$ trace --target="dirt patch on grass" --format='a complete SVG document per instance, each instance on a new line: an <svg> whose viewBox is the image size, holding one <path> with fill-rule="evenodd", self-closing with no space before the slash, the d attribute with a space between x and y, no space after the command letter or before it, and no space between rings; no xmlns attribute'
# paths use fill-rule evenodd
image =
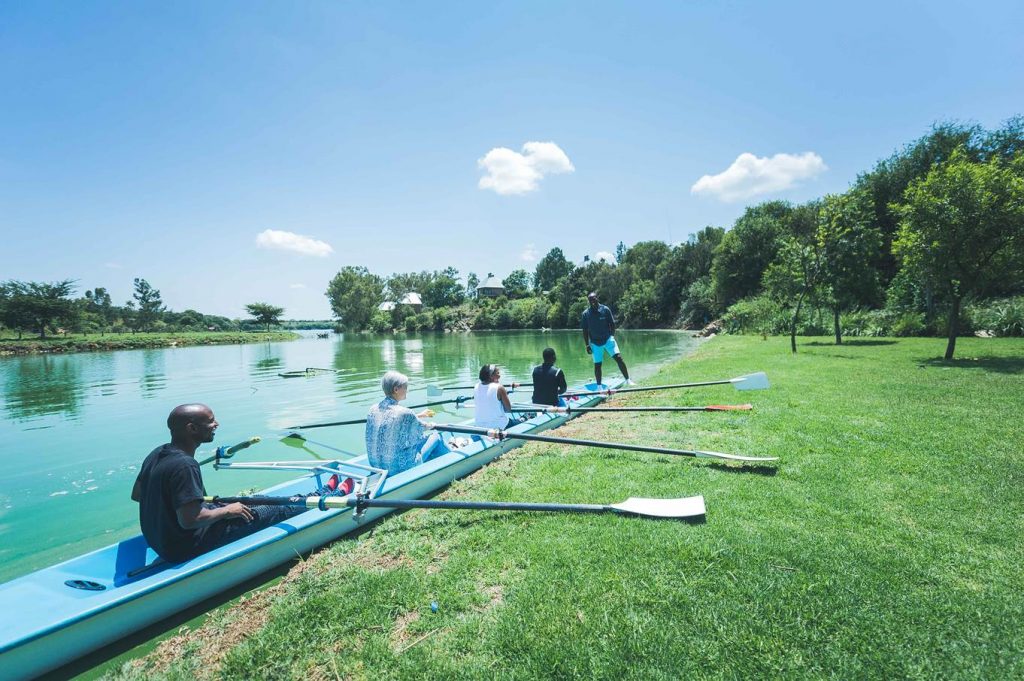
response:
<svg viewBox="0 0 1024 681"><path fill-rule="evenodd" d="M417 611L412 611L402 615L395 621L395 625L390 636L390 645L393 651L397 653L402 651L414 637L409 634L408 628L420 619L420 613Z"/></svg>
<svg viewBox="0 0 1024 681"><path fill-rule="evenodd" d="M504 603L503 586L497 584L483 587L482 591L488 600L484 605L480 607L480 612L486 612Z"/></svg>
<svg viewBox="0 0 1024 681"><path fill-rule="evenodd" d="M351 555L351 562L360 568L387 571L404 567L411 567L415 564L409 557L402 554L377 554L371 549L357 552Z"/></svg>

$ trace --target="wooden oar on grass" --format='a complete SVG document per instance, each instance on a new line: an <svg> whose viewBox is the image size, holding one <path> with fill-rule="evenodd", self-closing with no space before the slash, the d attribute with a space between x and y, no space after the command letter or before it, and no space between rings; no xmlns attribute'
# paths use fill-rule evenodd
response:
<svg viewBox="0 0 1024 681"><path fill-rule="evenodd" d="M426 500L371 499L361 495L323 497L312 496L278 497L251 496L239 497L204 497L206 502L233 503L237 502L249 505L268 505L293 506L323 510L345 508L353 508L360 512L366 508L423 509L520 511L584 513L612 513L652 518L680 519L705 516L705 507L703 497L699 496L675 499L656 499L632 497L621 503L608 505L510 502Z"/></svg>
<svg viewBox="0 0 1024 681"><path fill-rule="evenodd" d="M765 462L776 461L779 457L755 457L700 450L685 450L599 441L555 437L512 432L504 430L442 424L432 424L434 430L460 433L482 435L495 439L516 439L560 444L643 452L700 458L708 458L744 462Z"/></svg>
<svg viewBox="0 0 1024 681"><path fill-rule="evenodd" d="M594 395L609 395L617 393L638 392L660 390L689 388L718 385L731 384L738 390L767 390L770 386L767 376L763 371L755 373L731 379L680 384L614 389L610 388L601 390L567 392L563 394L564 397Z"/></svg>

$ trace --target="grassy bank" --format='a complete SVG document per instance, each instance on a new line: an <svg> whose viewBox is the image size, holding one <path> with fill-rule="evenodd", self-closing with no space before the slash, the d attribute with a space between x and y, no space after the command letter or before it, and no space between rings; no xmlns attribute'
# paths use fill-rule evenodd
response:
<svg viewBox="0 0 1024 681"><path fill-rule="evenodd" d="M799 356L790 356L785 338L720 337L701 347L696 357L668 366L650 384L726 378L756 370L768 371L774 387L763 393L734 393L727 387L616 397L617 404L700 404L751 400L755 412L674 415L671 419L632 414L583 416L557 434L782 456L777 468L743 469L706 461L531 443L448 490L443 497L543 501L610 502L633 496L671 497L704 494L709 509L705 525L602 516L559 516L416 511L392 518L360 538L341 541L298 565L286 581L213 618L202 628L167 641L152 656L123 667L120 677L222 678L557 678L806 677L1020 678L1024 673L1024 542L1024 474L1019 459L1024 433L1024 341L1009 339L962 339L955 362L936 360L943 347L935 339L866 340L835 347L825 339L804 339Z"/></svg>
<svg viewBox="0 0 1024 681"><path fill-rule="evenodd" d="M268 332L187 332L173 333L97 334L57 336L44 339L32 338L17 339L10 336L0 336L0 355L79 352L172 347L179 346L251 343L293 340L300 336L296 333L285 331Z"/></svg>

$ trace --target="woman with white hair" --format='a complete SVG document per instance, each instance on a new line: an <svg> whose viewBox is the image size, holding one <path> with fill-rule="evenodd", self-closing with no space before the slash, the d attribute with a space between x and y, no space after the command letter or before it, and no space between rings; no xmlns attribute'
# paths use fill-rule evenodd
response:
<svg viewBox="0 0 1024 681"><path fill-rule="evenodd" d="M427 425L419 419L433 417L433 412L427 409L417 414L398 403L407 397L409 381L406 376L396 371L387 371L382 378L381 384L385 398L369 410L366 423L366 449L370 466L387 469L389 475L394 475L449 451L438 432L426 433Z"/></svg>

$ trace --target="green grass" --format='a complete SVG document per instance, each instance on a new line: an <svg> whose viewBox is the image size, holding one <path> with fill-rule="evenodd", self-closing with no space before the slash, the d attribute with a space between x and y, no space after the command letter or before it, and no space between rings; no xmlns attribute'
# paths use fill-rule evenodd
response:
<svg viewBox="0 0 1024 681"><path fill-rule="evenodd" d="M631 495L665 497L704 494L709 512L704 525L621 517L418 511L391 518L363 537L338 542L308 560L283 583L121 670L118 677L223 678L626 678L1024 678L1024 477L1020 458L1024 432L1024 341L1009 339L961 339L956 362L936 360L944 345L935 339L861 340L834 347L827 339L805 339L797 356L789 355L786 338L719 337L650 380L650 384L719 379L765 369L774 384L767 392L737 393L726 387L616 397L617 404L697 404L752 401L755 412L675 415L670 419L641 414L588 415L559 430L559 434L782 457L777 468L748 470L711 461L531 443L448 490L448 498L614 503Z"/></svg>
<svg viewBox="0 0 1024 681"><path fill-rule="evenodd" d="M16 334L7 331L0 333L0 355L73 352L152 348L195 345L230 344L283 341L298 338L298 334L287 331L259 332L177 332L106 334L70 334L66 336L52 336L42 339L28 335L19 340Z"/></svg>

